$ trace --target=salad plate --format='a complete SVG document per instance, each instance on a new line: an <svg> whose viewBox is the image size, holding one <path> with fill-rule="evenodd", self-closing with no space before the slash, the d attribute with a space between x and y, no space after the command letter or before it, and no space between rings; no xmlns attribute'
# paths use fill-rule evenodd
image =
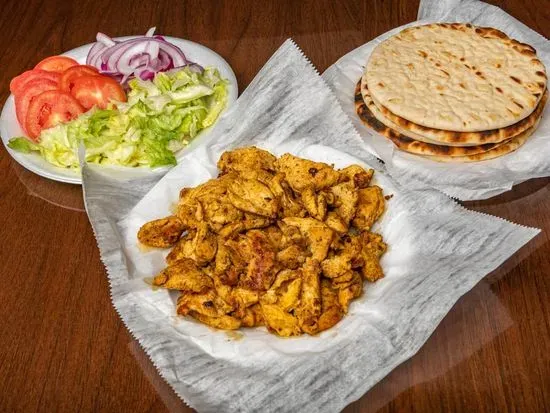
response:
<svg viewBox="0 0 550 413"><path fill-rule="evenodd" d="M23 153L15 151L8 147L9 139L26 135L17 121L14 96L10 94L2 110L0 117L0 133L3 143L11 157L25 168L43 177L65 183L78 184L82 182L79 170L58 167L49 163L37 153ZM182 50L191 62L196 62L205 67L214 66L223 78L227 80L227 102L224 111L238 98L238 87L235 75L231 67L219 54L204 46L188 40L166 36L165 39ZM171 166L166 166L153 168L147 167L136 167L108 166L108 174L116 174L124 178L132 178L149 175L164 174ZM187 146L175 153L177 162L208 136L212 126L201 131ZM73 58L78 62L84 64L88 53L94 43L89 43L62 54ZM136 36L117 37L116 40L125 40L135 38Z"/></svg>

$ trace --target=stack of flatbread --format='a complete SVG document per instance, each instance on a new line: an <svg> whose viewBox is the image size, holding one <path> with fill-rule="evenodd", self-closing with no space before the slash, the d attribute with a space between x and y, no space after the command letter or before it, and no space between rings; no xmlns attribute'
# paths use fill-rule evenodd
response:
<svg viewBox="0 0 550 413"><path fill-rule="evenodd" d="M355 96L356 111L363 122L390 140L401 150L439 162L468 162L492 159L509 153L522 146L538 126L547 98L547 78L545 68L532 47L512 39L496 29L476 27L469 24L441 23L408 28L378 45L371 55L363 75L356 87Z"/></svg>

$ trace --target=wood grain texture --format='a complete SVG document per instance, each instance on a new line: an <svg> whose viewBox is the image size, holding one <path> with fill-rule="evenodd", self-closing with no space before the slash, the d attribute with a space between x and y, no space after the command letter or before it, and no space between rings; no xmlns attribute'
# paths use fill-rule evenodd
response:
<svg viewBox="0 0 550 413"><path fill-rule="evenodd" d="M2 147L0 151L0 243L1 278L4 287L0 291L0 411L189 412L159 375L120 321L111 304L106 277L82 202L80 188L41 179L17 165ZM550 405L550 212L550 178L527 181L506 194L484 201L466 203L469 208L542 229L542 233L468 293L454 307L419 353L394 371L358 401L347 407L345 412L379 412L474 411L478 412L543 411ZM56 0L8 1L2 2L0 48L0 100L7 98L10 79L43 58L91 42L99 29L114 36L145 32L149 26L157 26L159 32L199 42L217 51L233 66L242 91L265 62L286 38L292 36L321 72L347 52L391 28L415 20L419 1L395 0L303 1L205 0L140 2L102 0L71 2ZM549 38L550 1L491 1Z"/></svg>

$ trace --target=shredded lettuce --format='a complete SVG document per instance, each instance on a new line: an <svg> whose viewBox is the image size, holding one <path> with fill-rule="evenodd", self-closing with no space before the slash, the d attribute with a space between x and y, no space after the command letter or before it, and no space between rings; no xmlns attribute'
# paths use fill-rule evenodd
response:
<svg viewBox="0 0 550 413"><path fill-rule="evenodd" d="M46 160L56 166L67 168L79 168L78 147L81 140L86 145L86 160L91 163L130 166L146 166L153 167L176 164L175 152L189 144L201 130L210 126L216 121L227 102L227 81L222 79L217 69L208 67L200 74L185 67L180 70L168 73L158 73L152 81L146 81L136 78L130 81L127 103L116 103L116 108L103 110L93 110L68 123L59 125L42 131L37 144L24 137L11 138L8 146L12 149L24 153L37 152Z"/></svg>

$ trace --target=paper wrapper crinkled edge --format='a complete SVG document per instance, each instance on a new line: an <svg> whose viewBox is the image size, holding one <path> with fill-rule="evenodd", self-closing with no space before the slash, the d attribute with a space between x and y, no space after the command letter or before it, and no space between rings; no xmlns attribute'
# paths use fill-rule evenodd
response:
<svg viewBox="0 0 550 413"><path fill-rule="evenodd" d="M391 142L361 123L355 111L354 102L354 89L373 48L387 38L399 32L406 27L437 22L469 22L475 25L499 28L511 37L534 46L539 57L550 72L550 43L542 36L526 26L497 7L475 0L422 0L419 9L418 21L396 28L346 54L324 72L322 76L333 90L344 110L368 146L370 152L384 161L388 173L404 186L413 189L433 188L459 200L467 200L486 199L508 191L515 185L532 178L550 176L550 112L550 105L546 105L539 127L523 146L514 152L496 159L474 163L460 164L439 163L397 150Z"/></svg>
<svg viewBox="0 0 550 413"><path fill-rule="evenodd" d="M367 287L366 296L352 305L352 313L324 336L326 350L304 354L280 353L268 346L263 353L241 357L238 349L247 342L229 342L225 353L235 350L234 357L220 357L202 350L196 343L209 337L187 337L169 321L171 316L163 313L142 296L156 294L139 279L131 279L132 263L121 223L154 192L161 193L169 181L185 175L185 162L172 169L158 184L155 178L131 181L116 180L107 176L96 167L83 165L83 177L86 206L109 278L113 304L131 333L139 342L161 375L187 404L201 412L228 411L300 411L335 412L357 399L399 364L411 357L424 343L457 299L538 233L536 229L524 228L497 218L467 211L440 193L430 190L420 192L407 190L384 177L382 168L366 151L363 143L326 86L293 43L288 40L274 55L235 104L223 115L212 134L214 138L187 155L187 159L205 155L213 165L220 153L233 146L256 144L302 153L326 150L359 157L370 165L379 168L387 193L394 193L380 228L393 251L387 252L387 278ZM306 340L320 340L314 336L278 342L299 346ZM288 89L293 85L301 94L302 102L295 99ZM287 108L300 108L304 102L308 107L293 111ZM384 225L384 220L393 221L395 225ZM251 118L242 118L241 113L247 113Z"/></svg>

